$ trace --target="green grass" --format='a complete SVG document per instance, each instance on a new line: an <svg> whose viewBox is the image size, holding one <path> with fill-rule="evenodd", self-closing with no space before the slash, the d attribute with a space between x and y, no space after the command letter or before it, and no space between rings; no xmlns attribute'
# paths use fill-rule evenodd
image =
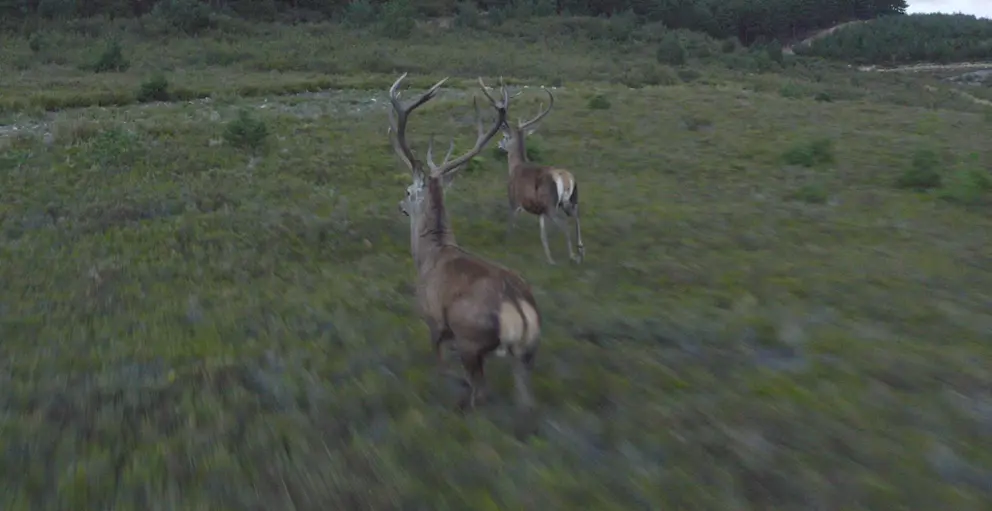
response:
<svg viewBox="0 0 992 511"><path fill-rule="evenodd" d="M4 509L566 509L582 505L602 509L987 509L992 468L988 444L992 308L988 201L957 202L895 186L921 146L932 152L951 183L965 183L961 169L987 169L992 161L985 115L952 99L936 104L904 77L860 77L828 70L816 81L859 93L818 102L811 93L779 94L802 77L769 74L749 77L700 66L712 82L629 89L598 75L573 82L578 73L620 61L553 47L517 61L474 42L459 50L443 37L430 50L424 41L369 44L412 48L394 58L424 57L412 78L421 86L449 72L461 78L411 121L411 138L420 152L432 132L471 143L469 81L488 64L464 65L472 51L506 63L484 70L536 84L561 72L556 107L534 137L543 161L570 168L582 184L585 264L550 267L543 260L536 219L522 216L509 240L505 234L505 164L488 151L453 186L447 197L461 245L521 271L532 284L546 320L534 383L543 410L539 435L524 445L511 435L511 379L501 359L489 363L495 402L464 418L451 411L457 391L436 374L426 330L414 313L407 223L395 206L408 182L385 138L384 87L395 75L352 69L319 78L369 88L280 97L241 97L233 93L245 83L289 83L304 74L250 72L233 82L240 65L181 68L203 41L177 40L163 47L160 61L124 40L131 66L113 86L103 74L33 65L0 84L22 103L6 115L22 129L0 128L0 488ZM134 93L149 71L171 63L170 88L229 91L210 101L161 103L40 113L30 99L43 87L54 98L106 85ZM293 42L316 36L302 28L246 48L270 59L279 43L324 59L328 53ZM536 113L542 94L521 95L513 115ZM565 237L552 230L552 250L562 258ZM19 58L16 48L3 51L4 63ZM610 107L589 108L599 94ZM247 111L251 123L231 127Z"/></svg>

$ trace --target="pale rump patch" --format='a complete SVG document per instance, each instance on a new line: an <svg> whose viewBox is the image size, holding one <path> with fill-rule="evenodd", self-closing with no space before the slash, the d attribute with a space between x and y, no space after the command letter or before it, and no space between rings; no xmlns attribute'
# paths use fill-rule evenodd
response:
<svg viewBox="0 0 992 511"><path fill-rule="evenodd" d="M570 172L564 169L552 168L551 170L551 174L556 185L558 196L558 205L560 206L566 204L571 197L574 189L574 179Z"/></svg>
<svg viewBox="0 0 992 511"><path fill-rule="evenodd" d="M500 333L500 345L495 352L497 356L505 356L509 350L514 350L519 347L523 350L529 349L538 339L540 332L540 327L537 312L533 306L525 301L520 301L515 304L509 301L504 301L501 306L499 315Z"/></svg>

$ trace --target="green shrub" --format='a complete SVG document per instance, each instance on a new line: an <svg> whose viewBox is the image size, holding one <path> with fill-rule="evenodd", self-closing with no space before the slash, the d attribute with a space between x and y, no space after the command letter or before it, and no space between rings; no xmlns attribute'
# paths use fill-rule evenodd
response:
<svg viewBox="0 0 992 511"><path fill-rule="evenodd" d="M37 13L41 18L56 20L65 20L76 16L78 7L77 0L39 0L37 4Z"/></svg>
<svg viewBox="0 0 992 511"><path fill-rule="evenodd" d="M348 3L343 12L342 19L345 25L352 27L363 27L375 23L378 13L376 6L369 0L353 0Z"/></svg>
<svg viewBox="0 0 992 511"><path fill-rule="evenodd" d="M783 64L784 58L783 48L781 44L778 40L774 40L765 47L765 52L770 60L779 64Z"/></svg>
<svg viewBox="0 0 992 511"><path fill-rule="evenodd" d="M89 67L94 73L111 72L122 72L128 70L131 63L124 57L122 45L118 39L112 38L107 43L104 49Z"/></svg>
<svg viewBox="0 0 992 511"><path fill-rule="evenodd" d="M526 146L527 157L529 161L536 162L542 161L543 154L543 150L539 140L532 136L527 139ZM504 162L507 160L507 154L494 143L492 150L492 155L494 160Z"/></svg>
<svg viewBox="0 0 992 511"><path fill-rule="evenodd" d="M687 59L687 53L682 43L675 33L670 32L664 37L660 43L656 53L656 60L660 63L676 66L681 66L685 64Z"/></svg>
<svg viewBox="0 0 992 511"><path fill-rule="evenodd" d="M782 158L785 163L791 165L797 165L809 168L815 166L833 163L835 159L833 151L833 141L826 138L820 138L805 142L796 144L792 146L784 152Z"/></svg>
<svg viewBox="0 0 992 511"><path fill-rule="evenodd" d="M195 34L212 27L213 22L209 5L198 0L162 0L155 5L151 12L152 16L164 21L173 28L187 34Z"/></svg>
<svg viewBox="0 0 992 511"><path fill-rule="evenodd" d="M269 134L266 124L261 120L255 118L248 110L244 109L239 112L238 117L227 124L224 134L224 140L229 144L235 147L246 150L258 151L264 148L266 142Z"/></svg>
<svg viewBox="0 0 992 511"><path fill-rule="evenodd" d="M170 99L169 82L163 73L156 73L148 79L141 83L136 94L136 98L138 102L167 101Z"/></svg>
<svg viewBox="0 0 992 511"><path fill-rule="evenodd" d="M598 110L605 110L611 108L611 104L605 95L600 93L595 95L590 98L587 104L589 109Z"/></svg>
<svg viewBox="0 0 992 511"><path fill-rule="evenodd" d="M415 10L409 0L390 0L383 5L380 16L381 20L379 25L380 33L384 36L397 39L404 39L409 38L415 27Z"/></svg>
<svg viewBox="0 0 992 511"><path fill-rule="evenodd" d="M640 88L646 86L656 86L660 85L667 86L679 83L679 76L671 67L655 64L640 66L626 69L619 79L620 83L631 88Z"/></svg>
<svg viewBox="0 0 992 511"><path fill-rule="evenodd" d="M966 168L953 173L942 186L939 195L944 200L964 205L974 205L982 202L987 199L992 191L992 173L988 170L980 168Z"/></svg>
<svg viewBox="0 0 992 511"><path fill-rule="evenodd" d="M28 45L30 50L34 53L38 53L45 49L46 44L44 38L37 32L32 33L28 40Z"/></svg>
<svg viewBox="0 0 992 511"><path fill-rule="evenodd" d="M829 195L826 189L821 184L806 184L790 193L787 197L788 199L803 202L810 204L823 204L827 202Z"/></svg>
<svg viewBox="0 0 992 511"><path fill-rule="evenodd" d="M940 188L942 184L942 177L938 169L941 164L940 158L934 151L927 149L921 149L914 152L910 167L897 177L894 184L896 188L918 191L927 191L933 189Z"/></svg>
<svg viewBox="0 0 992 511"><path fill-rule="evenodd" d="M455 25L459 27L476 29L481 27L481 17L479 11L474 2L470 1L463 1L458 3L454 20Z"/></svg>
<svg viewBox="0 0 992 511"><path fill-rule="evenodd" d="M722 40L721 46L721 52L726 54L733 53L740 47L739 43L737 39L733 37Z"/></svg>

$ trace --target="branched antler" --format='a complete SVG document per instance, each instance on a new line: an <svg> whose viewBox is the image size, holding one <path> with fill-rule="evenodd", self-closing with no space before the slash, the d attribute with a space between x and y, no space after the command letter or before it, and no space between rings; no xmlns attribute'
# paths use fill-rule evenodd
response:
<svg viewBox="0 0 992 511"><path fill-rule="evenodd" d="M548 88L542 89L548 94L549 98L549 104L547 108L541 112L536 116L530 120L525 122L521 120L518 120L518 125L519 129L524 130L535 124L545 117L551 110L554 104L554 97Z"/></svg>
<svg viewBox="0 0 992 511"><path fill-rule="evenodd" d="M403 73L389 89L389 97L391 105L389 112L389 117L391 140L394 149L397 153L415 173L417 169L414 164L416 160L406 140L406 130L409 114L436 96L438 90L450 77L442 79L420 96L408 106L404 107L399 97L400 94L398 90L400 84L406 77L408 73Z"/></svg>
<svg viewBox="0 0 992 511"><path fill-rule="evenodd" d="M490 95L481 77L477 79L485 95L493 108L497 110L497 119L488 131L484 127L477 101L473 97L473 104L478 136L474 147L454 160L449 160L454 148L453 140L444 161L438 166L432 161L433 135L428 146L427 163L433 176L445 176L476 156L497 133L505 122L509 97L501 78L501 99L497 100ZM394 149L404 160L414 173L418 171L415 158L406 140L406 131L408 116L415 109L433 98L448 78L441 80L408 106L404 107L399 99L398 86L407 75L406 72L398 78L389 91L392 107L389 114L390 122L390 132L395 135L391 138Z"/></svg>

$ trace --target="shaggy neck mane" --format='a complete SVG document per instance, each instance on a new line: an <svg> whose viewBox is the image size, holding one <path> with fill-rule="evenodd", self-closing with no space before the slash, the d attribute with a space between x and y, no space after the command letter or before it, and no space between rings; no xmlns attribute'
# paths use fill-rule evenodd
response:
<svg viewBox="0 0 992 511"><path fill-rule="evenodd" d="M525 140L523 131L515 127L511 128L513 134L511 142L509 145L508 158L511 168L517 165L527 162Z"/></svg>
<svg viewBox="0 0 992 511"><path fill-rule="evenodd" d="M429 260L431 255L442 247L456 245L455 237L450 225L443 199L443 186L440 178L429 177L427 181L427 193L421 214L414 226L413 239L413 255L419 267Z"/></svg>

